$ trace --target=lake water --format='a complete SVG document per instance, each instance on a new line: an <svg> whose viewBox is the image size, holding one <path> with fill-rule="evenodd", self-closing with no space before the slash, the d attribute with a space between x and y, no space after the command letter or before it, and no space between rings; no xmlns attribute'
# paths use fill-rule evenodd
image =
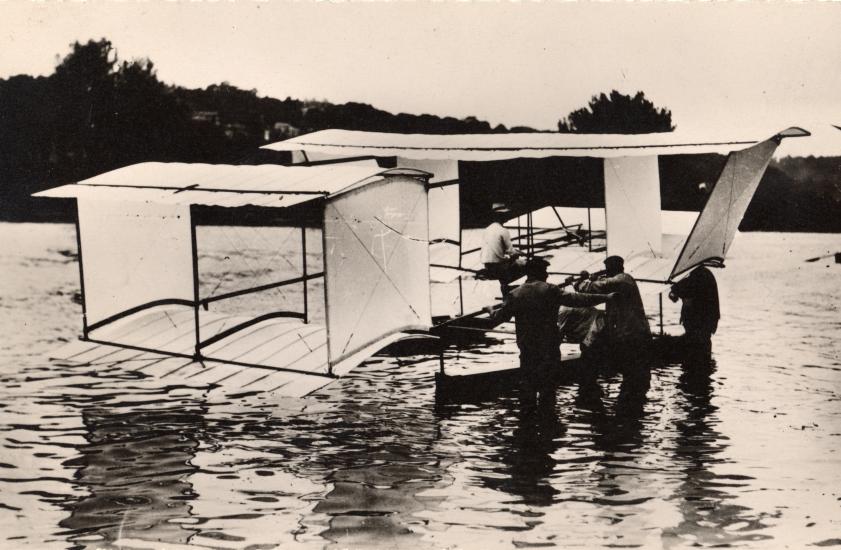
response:
<svg viewBox="0 0 841 550"><path fill-rule="evenodd" d="M575 386L559 386L551 412L523 410L515 392L473 404L435 405L433 375L438 363L431 357L378 357L316 393L300 399L253 396L229 400L120 369L63 366L43 360L43 354L78 336L81 311L71 298L78 288L74 230L66 225L0 224L0 381L0 548L238 548L438 548L623 547L666 548L712 547L771 548L841 545L841 267L830 260L808 263L803 259L841 250L839 235L740 234L724 270L717 270L724 316L714 342L715 369L710 374L685 372L678 364L655 369L648 394L633 415L617 407L618 379L604 380L601 399L585 398ZM516 346L504 338L480 349L458 351L459 361L516 360Z"/></svg>

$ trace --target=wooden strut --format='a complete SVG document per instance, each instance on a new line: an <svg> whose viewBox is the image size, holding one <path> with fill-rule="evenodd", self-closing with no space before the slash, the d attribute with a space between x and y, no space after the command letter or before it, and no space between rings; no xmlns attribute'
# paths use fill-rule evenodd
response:
<svg viewBox="0 0 841 550"><path fill-rule="evenodd" d="M302 251L302 280L303 290L304 312L304 316L303 320L305 324L309 324L308 311L308 284L307 261L306 236L306 227L302 225L301 229Z"/></svg>
<svg viewBox="0 0 841 550"><path fill-rule="evenodd" d="M663 297L662 292L658 294L659 302L659 325L660 335L662 336L664 333L663 310Z"/></svg>
<svg viewBox="0 0 841 550"><path fill-rule="evenodd" d="M452 329L485 333L497 334L516 335L516 332L512 330L490 329L486 329L474 327L467 327L456 325L452 325L447 328Z"/></svg>
<svg viewBox="0 0 841 550"><path fill-rule="evenodd" d="M80 224L78 211L78 207L77 210L75 220L75 224L77 248L77 259L79 268L80 282L80 298L82 310L82 319L83 337L88 338L89 328L87 322L86 304L84 280L84 276L82 250L80 228Z"/></svg>
<svg viewBox="0 0 841 550"><path fill-rule="evenodd" d="M196 224L194 218L194 208L191 204L190 211L191 244L193 279L193 297L194 319L195 342L194 353L194 360L201 361L200 312L199 291L199 271L197 249Z"/></svg>
<svg viewBox="0 0 841 550"><path fill-rule="evenodd" d="M327 245L327 211L326 206L322 211L322 230L321 234L322 240L322 272L324 275L323 292L324 298L324 313L327 348L327 355L328 375L333 376L333 365L331 349L330 328L330 308L328 290L328 285L329 279L327 273L327 252L329 249Z"/></svg>
<svg viewBox="0 0 841 550"><path fill-rule="evenodd" d="M458 254L458 268L463 269L463 228L461 221L461 215L459 211L458 221L459 225ZM459 306L459 311L461 315L464 315L464 307L463 286L461 274L458 278ZM460 187L459 192L460 194Z"/></svg>
<svg viewBox="0 0 841 550"><path fill-rule="evenodd" d="M241 296L247 294L252 293L297 283L317 278L322 277L324 273L320 273L308 274L303 277L298 277L254 287L243 289L198 300L200 304L206 306L210 303L222 300Z"/></svg>

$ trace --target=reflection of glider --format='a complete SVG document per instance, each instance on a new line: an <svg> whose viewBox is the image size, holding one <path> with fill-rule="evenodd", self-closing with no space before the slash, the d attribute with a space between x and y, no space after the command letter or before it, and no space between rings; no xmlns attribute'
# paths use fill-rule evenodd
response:
<svg viewBox="0 0 841 550"><path fill-rule="evenodd" d="M81 182L41 192L36 196L76 198L78 206L77 234L83 306L83 338L54 356L72 362L97 362L152 353L172 358L166 374L181 369L184 376L245 391L270 390L289 395L304 395L348 371L391 342L416 336L430 328L426 173L418 170L355 166L289 167L275 165L247 166L164 163L143 163L116 170ZM267 232L268 249L260 255L247 240L223 259L228 263L256 264L254 269L208 276L199 269L199 258L208 250L196 232L224 219L226 226L214 228L226 236L246 226ZM273 292L293 286L295 303L282 308L269 301ZM251 298L250 305L233 314L225 311L226 304ZM287 247L277 236L278 229L297 235ZM310 269L312 251L321 256L316 269ZM307 233L321 232L316 243L308 243ZM289 260L286 250L300 254L297 264Z"/></svg>

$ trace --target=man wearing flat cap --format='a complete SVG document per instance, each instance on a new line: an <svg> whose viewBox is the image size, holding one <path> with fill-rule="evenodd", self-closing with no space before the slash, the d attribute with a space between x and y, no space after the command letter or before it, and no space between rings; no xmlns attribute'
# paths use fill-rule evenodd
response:
<svg viewBox="0 0 841 550"><path fill-rule="evenodd" d="M484 265L484 270L487 277L491 279L499 280L503 297L508 293L510 283L523 276L525 269L525 260L520 257L521 253L513 245L509 232L503 225L510 215L510 211L504 203L494 203L492 207L493 222L483 231L483 241L481 249L481 261Z"/></svg>
<svg viewBox="0 0 841 550"><path fill-rule="evenodd" d="M550 371L560 365L560 335L557 320L560 306L582 307L595 305L609 301L613 296L608 293L598 294L586 294L563 289L546 281L548 262L540 257L529 259L525 266L527 278L525 282L513 290L505 297L501 308L495 310L488 308L492 319L497 323L504 322L514 317L516 325L516 339L520 354L520 367L523 372L524 389L532 394L539 392L544 388Z"/></svg>
<svg viewBox="0 0 841 550"><path fill-rule="evenodd" d="M624 272L624 261L621 256L608 256L604 261L606 276L592 280L586 271L581 274L583 280L575 286L581 292L597 294L616 293L616 297L606 305L605 332L610 360L623 375L623 383L630 381L629 375L633 376L643 394L647 389L648 379L645 375L648 370L649 347L651 340L651 333L637 284L632 276Z"/></svg>

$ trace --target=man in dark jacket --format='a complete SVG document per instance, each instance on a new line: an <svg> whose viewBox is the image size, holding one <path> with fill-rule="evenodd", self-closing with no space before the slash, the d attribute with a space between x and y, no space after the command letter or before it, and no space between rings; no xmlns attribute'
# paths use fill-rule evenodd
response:
<svg viewBox="0 0 841 550"><path fill-rule="evenodd" d="M606 309L606 329L610 344L614 346L622 344L647 345L651 338L651 333L637 284L632 276L624 272L624 259L619 256L610 256L604 260L605 270L603 277L591 281L587 272L582 272L582 281L575 287L581 292L598 294L617 293L617 298L609 303Z"/></svg>
<svg viewBox="0 0 841 550"><path fill-rule="evenodd" d="M682 304L680 321L685 330L685 341L688 355L699 354L707 357L711 351L711 337L716 331L720 317L719 300L716 280L711 271L702 265L694 269L687 277L673 285L669 293L669 298L674 302L681 298Z"/></svg>
<svg viewBox="0 0 841 550"><path fill-rule="evenodd" d="M606 310L606 321L605 332L608 360L623 376L623 385L627 395L643 394L647 393L650 377L649 372L651 333L637 284L632 276L624 272L624 261L621 256L608 256L604 261L605 269L604 277L589 280L589 275L586 271L581 274L584 280L577 285L577 291L599 294L616 293L616 297L608 303Z"/></svg>
<svg viewBox="0 0 841 550"><path fill-rule="evenodd" d="M520 351L520 367L523 372L523 380L526 386L532 390L537 391L545 384L550 371L560 365L560 335L557 321L560 306L584 307L607 302L612 297L606 294L602 295L585 294L562 289L558 286L547 282L547 262L540 258L535 258L526 263L526 281L508 294L505 298L501 308L492 311L491 316L496 323L505 322L513 317L515 319L517 344Z"/></svg>

